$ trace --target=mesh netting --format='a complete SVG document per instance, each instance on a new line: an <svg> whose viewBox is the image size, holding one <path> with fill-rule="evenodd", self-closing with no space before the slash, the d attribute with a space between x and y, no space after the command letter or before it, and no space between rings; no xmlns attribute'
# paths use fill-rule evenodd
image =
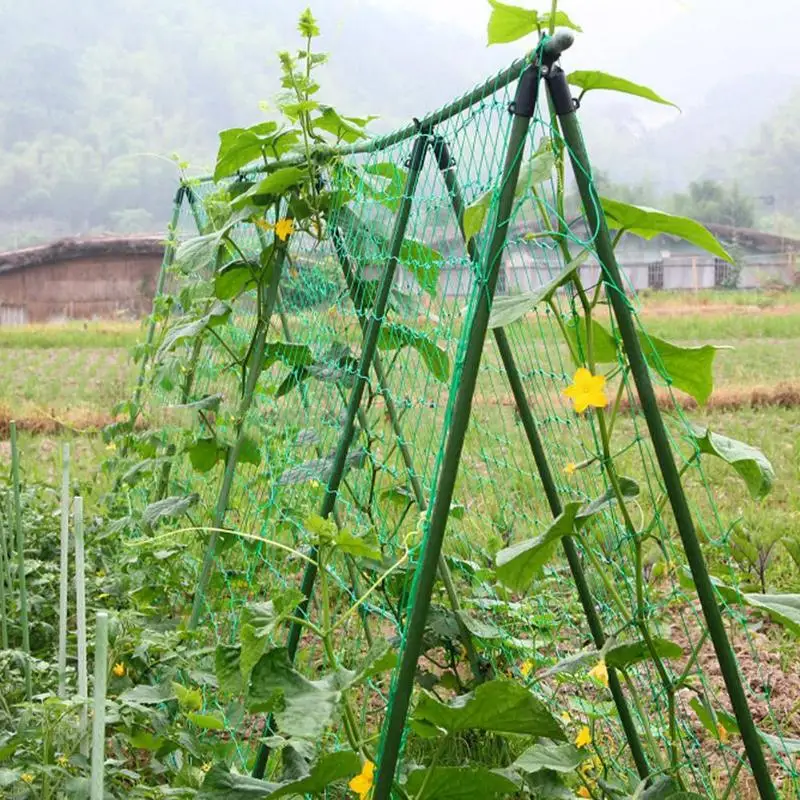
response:
<svg viewBox="0 0 800 800"><path fill-rule="evenodd" d="M414 242L397 269L370 371L360 376L359 359L408 176L413 137L365 153L344 155L323 168L324 183L351 193L350 203L328 219L326 238L296 232L289 241L267 339L267 360L249 407L242 408L241 370L232 362L243 357L253 337L258 299L252 290L235 303L230 317L195 338L164 347L184 314L216 306L206 289L217 265L177 261L168 269L141 401L158 468L129 491L131 507L141 510L164 498L198 496L186 515L195 533L181 556L200 585L195 601L199 633L212 645L236 643L246 606L299 587L306 564L298 555L310 517L323 508L351 397L362 377L366 379L331 520L339 530L370 531L380 547L382 564L338 556L327 570L334 617L345 617L337 633L336 664L353 669L378 639L403 650L415 571L426 542L428 512L435 499L475 310L492 302L484 265L493 229L488 223L475 237L472 259L454 216L452 198L430 146L413 194L405 238ZM528 294L562 274L567 261L583 253L582 275L588 296L601 292L593 317L610 334L609 395L617 407L609 454L604 454L597 415L576 415L563 391L586 356L579 330L586 316L580 294L569 281L504 331L562 505L609 496L606 455L640 488L627 509L651 536L639 547L620 508L608 502L574 541L604 631L622 642L638 639L631 618L637 607L655 634L680 645L684 654L661 662L671 680L682 684L670 694L651 659L641 659L622 673L624 693L653 773L678 765L688 788L706 795L744 796L754 789L740 738L727 730L709 731L701 716L732 711L700 607L687 575L686 562L614 319L604 298L614 291L636 306L627 286L601 285L594 245L596 231L566 218L554 176L530 176L515 196L498 280L497 295ZM495 337L485 343L444 546L444 559L453 580L436 583L416 680L443 700L463 692L470 681L501 675L534 687L558 715L571 738L587 725L606 781L636 782L636 768L609 692L581 670L556 666L593 645L573 576L559 550L526 593L511 593L491 577L497 551L547 531L554 519ZM448 143L451 169L468 204L493 191L486 219L496 214L512 119L513 89L499 81L494 91L420 136ZM770 670L744 610L720 597L727 631L747 670L740 676L768 746L770 764L787 797L800 788L795 760L780 743L786 720L771 709ZM703 545L717 575L734 587L737 579L728 541L732 521L721 518L680 403L666 399L664 416ZM214 233L216 205L236 191L236 182L198 181L181 196L176 240ZM252 769L264 730L263 716L235 714L210 691L206 701L223 715L240 770ZM248 447L242 452L222 511L223 461L198 469L205 456L192 448L199 440L234 441L241 410ZM374 677L358 696L357 717L377 738L393 697L391 677ZM492 767L515 756L490 737L466 737L440 764L484 760ZM567 146L547 114L536 109L520 159ZM243 223L233 236L237 249L248 258L273 245L273 233ZM315 639L302 637L296 661L298 671L314 678L327 657ZM425 741L406 737L406 762L421 762L429 755ZM671 399L671 382L655 364L652 378ZM441 254L442 261L432 278L426 246ZM323 613L314 593L307 616L314 622ZM275 646L285 644L286 626L268 633ZM346 611L371 586L373 590L355 614ZM677 728L670 731L668 707L675 703ZM190 407L219 394L219 403ZM402 564L386 576L385 564Z"/></svg>

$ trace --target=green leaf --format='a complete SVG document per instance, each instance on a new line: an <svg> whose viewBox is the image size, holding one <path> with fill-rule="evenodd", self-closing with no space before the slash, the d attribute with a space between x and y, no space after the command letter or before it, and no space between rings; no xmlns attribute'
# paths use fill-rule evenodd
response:
<svg viewBox="0 0 800 800"><path fill-rule="evenodd" d="M582 521L597 513L603 509L615 503L616 503L616 495L613 488L609 487L602 495L590 503L581 507L576 515L576 519ZM640 492L640 487L634 480L625 476L619 476L619 481L621 493L624 499L631 499L637 497Z"/></svg>
<svg viewBox="0 0 800 800"><path fill-rule="evenodd" d="M342 529L337 534L333 541L333 543L339 550L356 558L366 558L380 561L382 556L376 536L358 536L346 529Z"/></svg>
<svg viewBox="0 0 800 800"><path fill-rule="evenodd" d="M5 788L12 785L21 779L22 772L18 770L14 769L0 768L0 788Z"/></svg>
<svg viewBox="0 0 800 800"><path fill-rule="evenodd" d="M187 716L192 723L203 730L225 730L225 725L223 719L219 716L215 714L211 714L189 713Z"/></svg>
<svg viewBox="0 0 800 800"><path fill-rule="evenodd" d="M775 478L775 474L771 463L760 450L737 440L713 432L708 428L691 427L691 437L700 453L718 457L733 467L744 481L754 499L762 499L770 492Z"/></svg>
<svg viewBox="0 0 800 800"><path fill-rule="evenodd" d="M626 668L636 663L650 659L651 655L644 640L633 643L628 643L612 646L605 653L606 666L621 669ZM658 637L652 637L652 642L657 654L664 659L680 658L683 654L682 648L674 642Z"/></svg>
<svg viewBox="0 0 800 800"><path fill-rule="evenodd" d="M281 788L279 784L271 783L247 776L231 773L225 764L215 764L206 774L201 787L196 794L197 800L254 800L268 797L275 791Z"/></svg>
<svg viewBox="0 0 800 800"><path fill-rule="evenodd" d="M767 613L770 618L792 631L796 635L800 635L800 594L776 594L742 593L747 605Z"/></svg>
<svg viewBox="0 0 800 800"><path fill-rule="evenodd" d="M465 208L463 218L463 232L465 240L467 243L482 230L493 196L493 190L489 190L481 195L477 200Z"/></svg>
<svg viewBox="0 0 800 800"><path fill-rule="evenodd" d="M661 234L667 234L689 242L728 262L732 262L732 258L712 234L700 223L688 218L646 207L632 205L601 197L600 201L611 226L631 233L642 238L649 239Z"/></svg>
<svg viewBox="0 0 800 800"><path fill-rule="evenodd" d="M675 104L665 99L648 87L634 83L628 80L599 71L588 71L581 70L572 72L567 75L567 82L582 89L584 93L593 89L609 90L637 96L657 103L671 106L678 108Z"/></svg>
<svg viewBox="0 0 800 800"><path fill-rule="evenodd" d="M314 357L312 352L308 345L295 343L283 342L268 342L265 347L265 356L264 369L266 369L278 360L291 367L308 367L314 365Z"/></svg>
<svg viewBox="0 0 800 800"><path fill-rule="evenodd" d="M594 360L598 363L613 363L617 361L618 357L617 340L599 323L592 318L591 322L592 338L592 353ZM566 323L566 331L573 350L586 360L588 356L585 320L581 317L576 317Z"/></svg>
<svg viewBox="0 0 800 800"><path fill-rule="evenodd" d="M214 181L218 182L222 179L233 174L256 159L261 159L263 145L272 139L272 135L277 129L277 123L269 121L246 129L236 128L225 130L219 133L220 141L214 173Z"/></svg>
<svg viewBox="0 0 800 800"><path fill-rule="evenodd" d="M562 512L550 525L544 533L534 538L513 545L498 552L496 558L496 574L498 579L512 590L521 592L526 590L541 569L552 556L557 544L562 537L575 533L576 519L581 504L576 502L567 503Z"/></svg>
<svg viewBox="0 0 800 800"><path fill-rule="evenodd" d="M178 683L173 681L172 687L181 709L185 711L199 711L203 705L203 700L202 693L197 689L185 687Z"/></svg>
<svg viewBox="0 0 800 800"><path fill-rule="evenodd" d="M404 193L407 180L407 172L391 162L381 162L373 164L369 164L363 168L365 173L385 179L389 183L380 189L374 191L373 196L387 208L393 212L397 211Z"/></svg>
<svg viewBox="0 0 800 800"><path fill-rule="evenodd" d="M252 269L246 262L236 261L227 265L217 272L214 278L214 295L221 300L229 300L237 297L244 292L255 287L256 283L253 278Z"/></svg>
<svg viewBox="0 0 800 800"><path fill-rule="evenodd" d="M383 350L393 350L408 346L417 350L431 374L440 382L446 382L449 376L449 359L445 350L439 347L424 334L407 326L392 323L383 325L380 330L378 341L378 347Z"/></svg>
<svg viewBox="0 0 800 800"><path fill-rule="evenodd" d="M404 239L401 246L398 259L413 275L422 289L432 297L436 297L438 286L438 277L443 258L441 254L424 243L411 239Z"/></svg>
<svg viewBox="0 0 800 800"><path fill-rule="evenodd" d="M554 27L556 28L560 27L569 28L578 32L582 32L583 29L577 24L572 21L565 12L556 10ZM545 12L539 16L539 24L543 30L549 30L551 17L550 12Z"/></svg>
<svg viewBox="0 0 800 800"><path fill-rule="evenodd" d="M243 691L242 675L240 665L241 650L240 646L218 645L215 652L215 674L222 693L236 696L241 695Z"/></svg>
<svg viewBox="0 0 800 800"><path fill-rule="evenodd" d="M361 139L368 138L362 126L356 125L342 117L332 107L320 107L324 109L321 115L312 120L312 125L335 136L338 142L343 141L347 143L353 143Z"/></svg>
<svg viewBox="0 0 800 800"><path fill-rule="evenodd" d="M257 184L246 194L253 196L269 196L282 195L289 189L303 182L308 179L308 171L304 168L292 166L278 169L268 175Z"/></svg>
<svg viewBox="0 0 800 800"><path fill-rule="evenodd" d="M587 750L578 748L568 743L559 745L548 742L541 742L530 747L521 754L511 766L515 770L528 774L534 773L544 769L565 773L572 772L591 755Z"/></svg>
<svg viewBox="0 0 800 800"><path fill-rule="evenodd" d="M538 185L549 180L555 167L555 155L552 148L552 142L548 139L544 139L539 145L536 151L526 163L521 168L515 193L515 198L520 198L530 188L534 188Z"/></svg>
<svg viewBox="0 0 800 800"><path fill-rule="evenodd" d="M216 464L220 460L224 458L226 452L225 448L220 446L216 439L212 437L204 437L196 441L188 450L189 457L193 468L198 472L202 473L210 471Z"/></svg>
<svg viewBox="0 0 800 800"><path fill-rule="evenodd" d="M241 677L245 684L249 679L252 669L264 653L270 638L279 620L272 601L264 603L249 603L242 612L242 625L240 633L241 651L239 662Z"/></svg>
<svg viewBox="0 0 800 800"><path fill-rule="evenodd" d="M185 272L194 272L205 267L214 262L222 241L222 234L219 230L212 233L194 237L183 242L176 248L174 260L176 264L181 266Z"/></svg>
<svg viewBox="0 0 800 800"><path fill-rule="evenodd" d="M158 685L150 685L142 684L132 687L121 694L118 699L122 703L144 706L151 705L158 705L174 699L175 695L173 689L166 682Z"/></svg>
<svg viewBox="0 0 800 800"><path fill-rule="evenodd" d="M507 326L521 318L539 304L550 300L558 289L572 280L579 267L588 257L590 251L584 250L563 269L557 276L534 292L515 295L496 297L493 302L489 323L491 329Z"/></svg>
<svg viewBox="0 0 800 800"><path fill-rule="evenodd" d="M365 656L363 664L349 685L354 686L369 680L378 675L393 670L397 664L398 658L397 653L390 643L384 640L376 640Z"/></svg>
<svg viewBox="0 0 800 800"><path fill-rule="evenodd" d="M492 10L488 24L488 44L507 43L515 41L537 30L539 26L539 20L537 11L501 3L496 0L489 0Z"/></svg>
<svg viewBox="0 0 800 800"><path fill-rule="evenodd" d="M238 462L258 466L261 462L261 457L260 446L256 440L248 436L244 436L241 441L238 453Z"/></svg>
<svg viewBox="0 0 800 800"><path fill-rule="evenodd" d="M325 795L325 788L335 783L345 781L360 773L361 769L361 759L351 751L338 751L322 755L313 766L309 775L300 779L284 784L270 796L270 798L289 797L298 798L304 796L320 797Z"/></svg>
<svg viewBox="0 0 800 800"><path fill-rule="evenodd" d="M176 409L182 409L196 411L217 411L223 398L222 394L215 394L211 395L207 395L197 400L185 403L168 406L169 408Z"/></svg>
<svg viewBox="0 0 800 800"><path fill-rule="evenodd" d="M145 525L152 527L160 520L166 517L180 517L190 508L199 501L199 495L195 493L183 496L171 496L151 504L146 507L142 515L142 520Z"/></svg>
<svg viewBox="0 0 800 800"><path fill-rule="evenodd" d="M290 662L285 648L275 648L264 653L252 669L247 696L247 709L250 713L274 712L278 730L281 734L316 744L330 723L341 696L340 687L347 681L344 674L330 675L318 681L309 680L296 671Z"/></svg>
<svg viewBox="0 0 800 800"><path fill-rule="evenodd" d="M178 343L187 339L192 339L207 328L213 328L227 323L231 313L231 308L218 300L208 313L189 322L181 321L186 318L180 318L175 325L167 331L158 353L159 358Z"/></svg>
<svg viewBox="0 0 800 800"><path fill-rule="evenodd" d="M542 701L526 688L508 680L498 679L482 684L469 694L459 696L446 705L427 692L422 693L413 714L413 719L417 722L453 733L474 729L503 734L520 734L562 741L566 738L559 724Z"/></svg>
<svg viewBox="0 0 800 800"><path fill-rule="evenodd" d="M467 766L465 767L433 767L426 769L415 769L409 773L405 787L408 793L416 800L488 800L492 798L508 797L519 790L518 785L504 775L481 766Z"/></svg>
<svg viewBox="0 0 800 800"><path fill-rule="evenodd" d="M711 345L695 346L679 346L637 330L638 337L649 366L673 386L695 398L700 405L704 405L713 392L713 362L717 351L724 348Z"/></svg>
<svg viewBox="0 0 800 800"><path fill-rule="evenodd" d="M330 476L334 461L334 455L330 457L306 461L296 467L291 468L282 473L277 482L279 486L299 484L314 480L326 485ZM345 466L346 470L352 468L363 468L366 461L366 451L362 448L355 448L347 454Z"/></svg>

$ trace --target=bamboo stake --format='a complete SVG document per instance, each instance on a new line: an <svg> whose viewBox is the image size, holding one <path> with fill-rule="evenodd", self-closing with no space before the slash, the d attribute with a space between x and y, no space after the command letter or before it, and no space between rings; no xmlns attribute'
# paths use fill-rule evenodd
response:
<svg viewBox="0 0 800 800"><path fill-rule="evenodd" d="M73 522L75 546L75 578L77 629L77 683L78 695L83 702L80 718L80 729L81 753L88 757L87 722L88 682L87 668L86 612L85 591L85 565L83 515L83 499L80 495L74 498L73 513Z"/></svg>
<svg viewBox="0 0 800 800"><path fill-rule="evenodd" d="M58 696L62 699L66 697L66 658L67 636L68 596L69 548L69 527L70 451L69 444L65 443L62 450L62 480L61 503L60 558L59 632L58 657Z"/></svg>
<svg viewBox="0 0 800 800"><path fill-rule="evenodd" d="M25 548L24 533L21 515L19 461L20 460L17 439L16 422L11 420L10 425L11 451L12 455L12 478L14 513L14 522L16 533L18 574L20 605L20 621L22 632L22 649L26 655L24 671L25 675L25 687L27 699L30 703L32 696L32 690L28 617L27 589L24 552Z"/></svg>
<svg viewBox="0 0 800 800"><path fill-rule="evenodd" d="M90 792L90 800L103 800L104 788L105 730L105 709L108 662L108 612L97 612L96 617L94 677L94 711L92 733Z"/></svg>

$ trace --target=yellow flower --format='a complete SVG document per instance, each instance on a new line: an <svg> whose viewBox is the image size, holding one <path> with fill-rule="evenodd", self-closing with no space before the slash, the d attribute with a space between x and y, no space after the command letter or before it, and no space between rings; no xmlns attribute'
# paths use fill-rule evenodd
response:
<svg viewBox="0 0 800 800"><path fill-rule="evenodd" d="M576 472L577 468L575 462L568 462L564 468L564 473L568 476L572 476Z"/></svg>
<svg viewBox="0 0 800 800"><path fill-rule="evenodd" d="M289 271L290 277L294 279L298 277L299 273L299 271L295 268L291 268Z"/></svg>
<svg viewBox="0 0 800 800"><path fill-rule="evenodd" d="M116 445L114 442L110 442L110 443L106 445L106 450L111 451L115 451L116 449Z"/></svg>
<svg viewBox="0 0 800 800"><path fill-rule="evenodd" d="M207 762L203 764L202 764L200 768L202 772L207 773L210 771L212 765L211 762Z"/></svg>
<svg viewBox="0 0 800 800"><path fill-rule="evenodd" d="M274 227L275 234L280 240L285 242L294 231L294 222L292 219L285 218L278 220Z"/></svg>
<svg viewBox="0 0 800 800"><path fill-rule="evenodd" d="M589 790L586 786L581 786L577 791L577 796L584 798L591 798L591 794Z"/></svg>
<svg viewBox="0 0 800 800"><path fill-rule="evenodd" d="M593 375L588 369L581 367L575 373L572 385L563 390L563 394L572 399L576 413L582 413L590 406L604 408L608 403L608 399L604 391L605 377Z"/></svg>
<svg viewBox="0 0 800 800"><path fill-rule="evenodd" d="M375 766L373 762L367 760L363 765L361 773L353 778L348 785L351 790L358 794L360 800L366 800L366 799L372 788L374 777L374 770Z"/></svg>
<svg viewBox="0 0 800 800"><path fill-rule="evenodd" d="M589 675L601 683L606 687L608 687L608 671L604 660L601 660L590 670Z"/></svg>
<svg viewBox="0 0 800 800"><path fill-rule="evenodd" d="M590 745L592 743L592 739L589 727L584 725L581 728L576 737L575 741L575 745L580 748Z"/></svg>
<svg viewBox="0 0 800 800"><path fill-rule="evenodd" d="M527 678L532 671L534 666L533 661L527 660L521 664L520 668L520 672L523 677Z"/></svg>
<svg viewBox="0 0 800 800"><path fill-rule="evenodd" d="M34 780L34 776L30 773L23 773L21 776L21 780L27 784L32 784Z"/></svg>
<svg viewBox="0 0 800 800"><path fill-rule="evenodd" d="M123 663L119 662L120 663L116 663L112 670L113 674L117 677L122 677L125 675L126 669Z"/></svg>
<svg viewBox="0 0 800 800"><path fill-rule="evenodd" d="M63 754L57 758L57 763L60 767L65 768L69 765L69 761L65 754L64 756Z"/></svg>
<svg viewBox="0 0 800 800"><path fill-rule="evenodd" d="M561 712L560 717L562 721L566 724L568 724L571 722L571 718L568 712L566 710Z"/></svg>
<svg viewBox="0 0 800 800"><path fill-rule="evenodd" d="M719 738L722 743L727 743L729 740L729 734L727 730L721 723L717 723L717 730Z"/></svg>

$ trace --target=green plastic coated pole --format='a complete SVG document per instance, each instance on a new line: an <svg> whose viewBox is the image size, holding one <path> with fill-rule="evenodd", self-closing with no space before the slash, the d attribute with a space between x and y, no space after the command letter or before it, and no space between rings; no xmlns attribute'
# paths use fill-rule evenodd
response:
<svg viewBox="0 0 800 800"><path fill-rule="evenodd" d="M7 617L6 584L7 571L6 560L7 556L6 545L6 531L10 529L10 519L4 524L2 513L0 513L0 646L4 650L8 650L8 632Z"/></svg>
<svg viewBox="0 0 800 800"><path fill-rule="evenodd" d="M17 440L17 431L15 421L10 421L10 435L12 466L12 481L14 520L16 539L18 576L20 607L20 619L22 639L22 649L25 654L24 678L27 699L30 703L32 696L32 688L28 615L27 584L25 568L25 539L21 508L20 487L20 457Z"/></svg>
<svg viewBox="0 0 800 800"><path fill-rule="evenodd" d="M90 800L103 800L104 794L105 729L106 719L105 711L108 667L108 612L97 612L96 617L95 642L94 687L94 708L92 734L90 787Z"/></svg>
<svg viewBox="0 0 800 800"><path fill-rule="evenodd" d="M389 257L383 272L375 301L363 339L361 356L355 381L349 400L344 424L338 442L320 513L326 519L334 509L339 488L344 475L347 457L355 431L355 420L360 409L364 391L376 351L379 334L386 311L420 173L422 169L429 138L428 133L421 133L414 142L402 200L396 217L390 242ZM307 565L304 572L301 587L303 598L293 615L300 619L305 618L317 575L316 550L310 554L314 562ZM288 635L287 646L289 659L293 661L299 644L302 626L297 622L293 622ZM263 777L270 751L266 744L261 745L252 774L256 778ZM267 730L273 730L272 716L267 719Z"/></svg>
<svg viewBox="0 0 800 800"><path fill-rule="evenodd" d="M60 521L60 572L58 661L58 696L62 699L66 698L66 670L68 607L69 544L70 490L70 450L69 443L64 443L62 450L62 475Z"/></svg>
<svg viewBox="0 0 800 800"><path fill-rule="evenodd" d="M515 360L505 332L502 328L494 328L493 333L529 445L531 449L548 503L554 517L560 516L562 509L557 488L532 414ZM572 537L562 537L562 543L576 586L581 604L597 650L601 649L606 638ZM640 779L648 778L649 770L644 751L615 669L611 668L609 672L609 685ZM434 141L433 149L450 195L452 206L463 237L464 233L463 224L465 205L462 193L446 142L438 136ZM473 238L466 243L467 254L474 263L478 258L478 250Z"/></svg>
<svg viewBox="0 0 800 800"><path fill-rule="evenodd" d="M198 625L202 612L206 588L211 575L219 534L217 530L223 525L227 512L230 495L241 449L245 438L245 418L252 404L257 383L262 371L266 346L266 340L272 314L276 304L281 273L288 246L288 242L277 247L272 265L272 273L266 286L259 289L259 301L261 311L251 353L250 364L245 381L245 385L237 413L238 435L228 454L222 483L215 508L212 524L213 529L206 550L194 597L192 611L188 628L193 631Z"/></svg>
<svg viewBox="0 0 800 800"><path fill-rule="evenodd" d="M85 558L84 535L84 509L82 496L75 496L73 503L73 525L75 549L75 591L77 654L77 692L82 701L80 716L80 751L85 757L89 755L87 732L88 726L87 706L88 702L88 671L86 615Z"/></svg>
<svg viewBox="0 0 800 800"><path fill-rule="evenodd" d="M411 597L409 601L410 614L398 669L395 676L391 705L382 733L383 742L373 796L373 800L389 800L398 760L419 657L460 460L471 413L471 409L488 323L530 122L535 110L539 79L539 66L530 65L520 77L512 110L513 115L500 186L500 196L487 255L480 274L485 279L484 296L475 305L463 366L450 417L450 428L440 469L435 496L429 514L429 524L423 552L415 573Z"/></svg>
<svg viewBox="0 0 800 800"><path fill-rule="evenodd" d="M620 287L624 285L605 218L591 176L591 167L565 74L560 67L553 66L547 76L547 86L562 128L590 231L595 232L595 246L602 269L607 296L613 309L666 490L731 703L760 796L764 800L772 800L778 796L770 776L759 738L739 675L736 659L727 636L721 614L676 465L637 334L633 315Z"/></svg>

